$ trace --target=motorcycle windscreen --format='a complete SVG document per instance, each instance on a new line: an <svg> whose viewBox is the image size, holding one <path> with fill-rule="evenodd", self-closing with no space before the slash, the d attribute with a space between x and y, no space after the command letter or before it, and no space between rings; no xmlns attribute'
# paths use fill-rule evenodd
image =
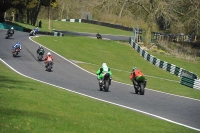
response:
<svg viewBox="0 0 200 133"><path fill-rule="evenodd" d="M143 76L138 76L136 79L136 81L144 81L145 79L145 77Z"/></svg>

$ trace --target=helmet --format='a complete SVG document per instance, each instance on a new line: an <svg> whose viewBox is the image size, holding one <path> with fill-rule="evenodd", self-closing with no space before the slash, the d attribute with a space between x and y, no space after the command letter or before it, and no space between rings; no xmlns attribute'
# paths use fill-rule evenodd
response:
<svg viewBox="0 0 200 133"><path fill-rule="evenodd" d="M133 71L138 68L134 67L133 67L132 71Z"/></svg>
<svg viewBox="0 0 200 133"><path fill-rule="evenodd" d="M49 52L46 54L49 56L52 54Z"/></svg>
<svg viewBox="0 0 200 133"><path fill-rule="evenodd" d="M104 63L103 62L102 67L107 67L107 65L108 64Z"/></svg>
<svg viewBox="0 0 200 133"><path fill-rule="evenodd" d="M11 29L14 29L12 26Z"/></svg>
<svg viewBox="0 0 200 133"><path fill-rule="evenodd" d="M39 46L39 48L44 48L41 46Z"/></svg>

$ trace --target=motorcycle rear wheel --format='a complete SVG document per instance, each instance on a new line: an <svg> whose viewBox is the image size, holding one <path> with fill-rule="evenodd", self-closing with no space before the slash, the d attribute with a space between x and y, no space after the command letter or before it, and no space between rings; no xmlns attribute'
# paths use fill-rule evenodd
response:
<svg viewBox="0 0 200 133"><path fill-rule="evenodd" d="M140 88L140 95L144 95L145 90L143 89L145 88L143 83L141 83L139 84Z"/></svg>
<svg viewBox="0 0 200 133"><path fill-rule="evenodd" d="M16 53L13 53L13 57L16 57Z"/></svg>
<svg viewBox="0 0 200 133"><path fill-rule="evenodd" d="M47 67L47 71L51 72L52 70L51 71L52 67L52 64L50 62Z"/></svg>
<svg viewBox="0 0 200 133"><path fill-rule="evenodd" d="M109 81L104 81L104 91L107 92L108 92L109 88Z"/></svg>
<svg viewBox="0 0 200 133"><path fill-rule="evenodd" d="M42 61L43 56L41 55L38 56L38 61Z"/></svg>
<svg viewBox="0 0 200 133"><path fill-rule="evenodd" d="M6 34L5 39L8 39L9 36L7 35Z"/></svg>

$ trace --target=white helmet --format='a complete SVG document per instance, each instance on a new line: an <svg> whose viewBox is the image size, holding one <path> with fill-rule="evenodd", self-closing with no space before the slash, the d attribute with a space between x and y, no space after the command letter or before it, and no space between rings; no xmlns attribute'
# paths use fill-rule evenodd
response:
<svg viewBox="0 0 200 133"><path fill-rule="evenodd" d="M11 29L14 29L12 26Z"/></svg>
<svg viewBox="0 0 200 133"><path fill-rule="evenodd" d="M103 62L102 67L107 67L107 65L108 64L104 63Z"/></svg>
<svg viewBox="0 0 200 133"><path fill-rule="evenodd" d="M50 53L49 51L47 54L48 56L52 54Z"/></svg>

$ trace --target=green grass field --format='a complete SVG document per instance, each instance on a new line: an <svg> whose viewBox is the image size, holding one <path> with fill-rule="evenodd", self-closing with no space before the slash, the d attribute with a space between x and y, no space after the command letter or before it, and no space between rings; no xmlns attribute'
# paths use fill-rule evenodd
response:
<svg viewBox="0 0 200 133"><path fill-rule="evenodd" d="M11 70L6 66L0 62L0 132L3 133L25 133L29 132L44 133L64 133L62 132L71 133L86 133L90 132L99 133L118 133L116 132L125 133L145 133L143 132L153 133L157 132L162 133L167 133L171 132L176 133L197 133L197 131L181 126L171 123L149 116L113 105L95 100L58 88L47 85L24 77L16 73Z"/></svg>

